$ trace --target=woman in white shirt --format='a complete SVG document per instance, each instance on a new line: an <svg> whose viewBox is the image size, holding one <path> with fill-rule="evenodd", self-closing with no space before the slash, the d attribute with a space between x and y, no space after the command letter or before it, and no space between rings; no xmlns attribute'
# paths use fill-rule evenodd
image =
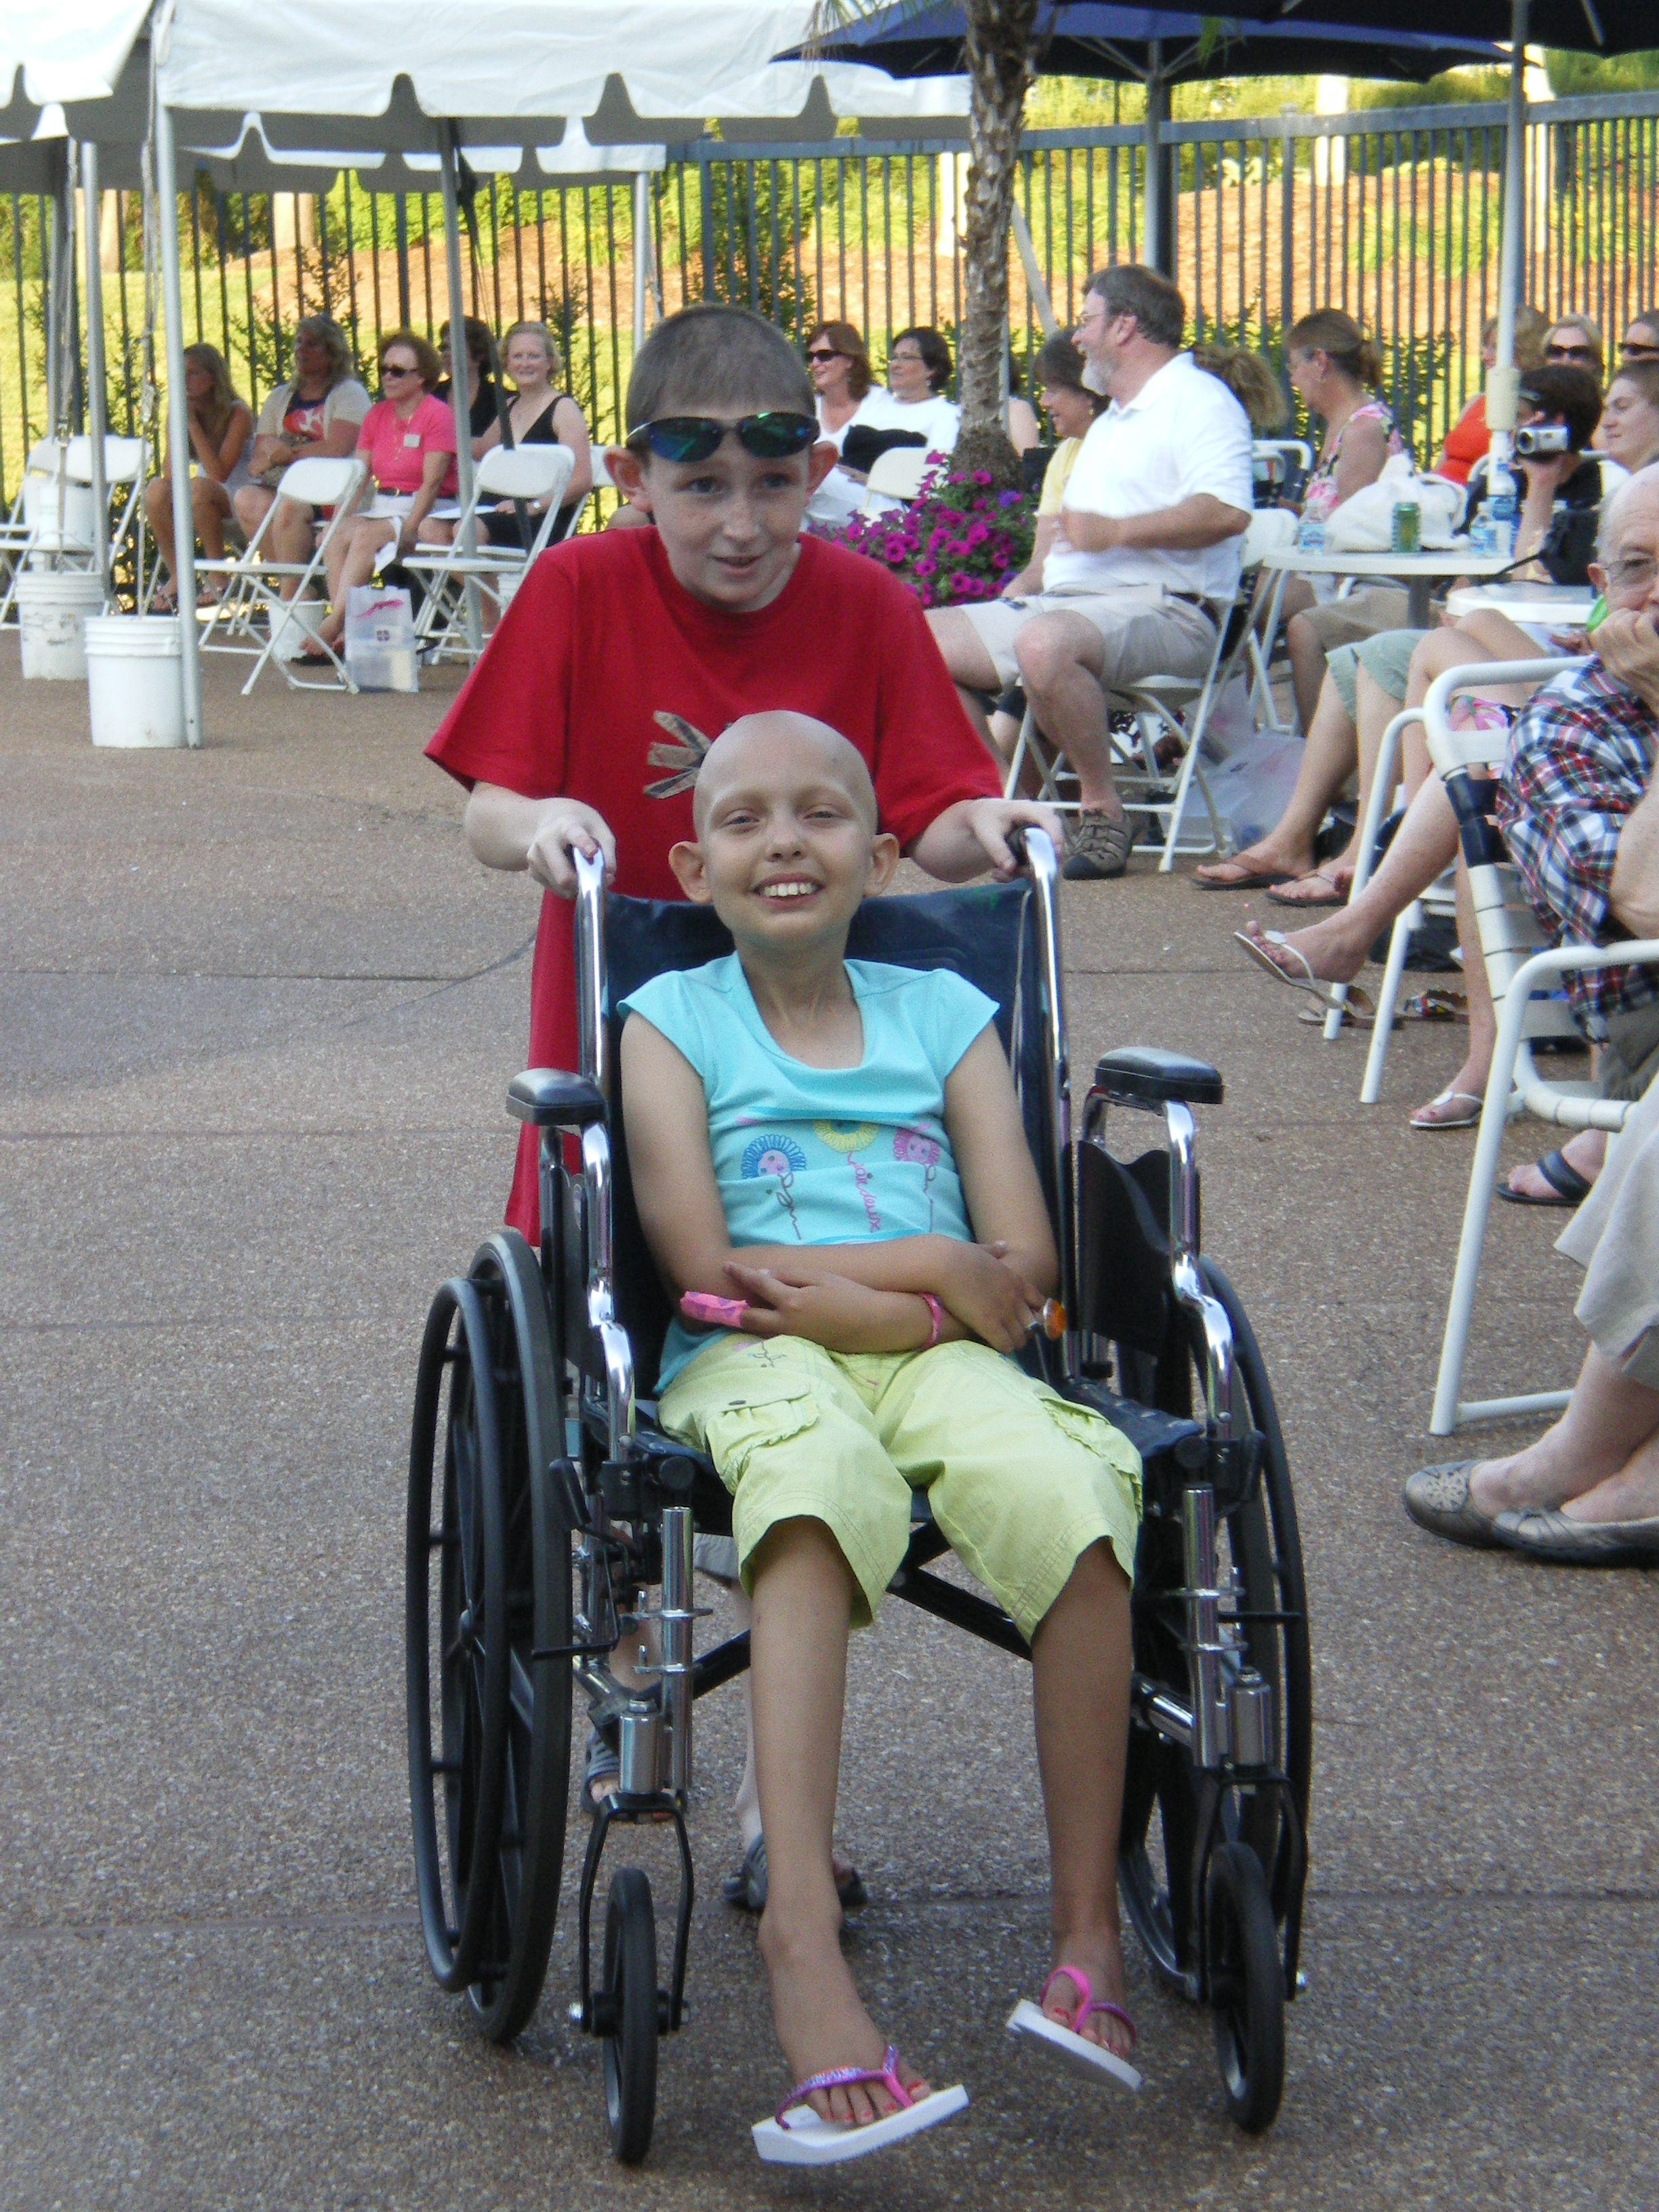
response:
<svg viewBox="0 0 1659 2212"><path fill-rule="evenodd" d="M861 334L849 322L830 321L815 327L805 345L805 358L815 389L821 440L842 453L848 433L856 425L881 428L892 427L893 401L876 382ZM809 520L833 524L844 522L860 507L863 495L864 475L839 466L830 471L808 506Z"/></svg>
<svg viewBox="0 0 1659 2212"><path fill-rule="evenodd" d="M928 450L948 454L955 448L959 426L959 408L944 395L953 367L948 345L937 330L924 325L903 331L894 338L889 356L888 380L891 406L881 427L921 433L928 440Z"/></svg>

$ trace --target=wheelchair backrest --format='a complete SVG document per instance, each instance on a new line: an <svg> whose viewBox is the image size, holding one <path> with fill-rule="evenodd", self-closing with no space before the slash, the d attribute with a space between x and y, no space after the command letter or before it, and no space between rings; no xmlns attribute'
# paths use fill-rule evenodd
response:
<svg viewBox="0 0 1659 2212"><path fill-rule="evenodd" d="M1022 883L866 900L854 920L848 957L925 970L949 970L963 976L996 1002L998 1033L1014 1071L1028 1139L1046 1194L1057 1187L1048 1164L1045 1103L1048 1060L1040 989L1033 893ZM617 1068L615 1007L656 974L698 967L731 952L732 939L711 908L676 902L646 901L612 896L605 903L606 1015L613 1033L611 1066ZM633 1347L637 1388L648 1396L672 1312L645 1243L632 1193L619 1081L610 1114L614 1191L614 1293L617 1314Z"/></svg>

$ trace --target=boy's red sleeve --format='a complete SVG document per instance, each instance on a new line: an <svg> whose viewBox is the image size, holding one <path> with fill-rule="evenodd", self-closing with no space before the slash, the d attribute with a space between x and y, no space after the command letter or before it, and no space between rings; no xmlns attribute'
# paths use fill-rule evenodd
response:
<svg viewBox="0 0 1659 2212"><path fill-rule="evenodd" d="M426 754L468 788L482 781L533 799L561 794L567 774L568 716L576 611L574 583L564 563L550 552L537 561L525 577L497 629L428 745Z"/></svg>
<svg viewBox="0 0 1659 2212"><path fill-rule="evenodd" d="M877 740L874 779L881 824L908 851L937 817L958 801L1001 796L998 767L967 717L918 601L896 580L884 578Z"/></svg>

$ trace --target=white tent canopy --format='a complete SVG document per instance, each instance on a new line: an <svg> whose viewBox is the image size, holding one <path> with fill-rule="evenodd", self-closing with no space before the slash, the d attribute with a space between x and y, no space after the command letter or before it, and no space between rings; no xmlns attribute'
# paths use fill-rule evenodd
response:
<svg viewBox="0 0 1659 2212"><path fill-rule="evenodd" d="M809 37L815 0L261 0L255 17L245 0L161 0L153 11L146 0L0 0L0 136L28 140L45 103L62 103L70 136L109 148L137 146L150 135L150 26L157 96L154 130L158 185L176 179L178 152L235 188L282 189L324 190L341 167L358 169L383 189L421 188L428 159L437 161L444 195L453 341L462 343L457 191L459 165L582 181L660 167L663 145L701 136L712 118L737 145L769 137L833 138L838 119L931 126L929 135L960 136L968 103L963 79L900 82L872 66L773 62ZM174 482L188 734L198 744L201 728L187 478ZM161 224L167 327L169 442L186 449L177 233ZM456 375L458 410L465 406L465 376Z"/></svg>

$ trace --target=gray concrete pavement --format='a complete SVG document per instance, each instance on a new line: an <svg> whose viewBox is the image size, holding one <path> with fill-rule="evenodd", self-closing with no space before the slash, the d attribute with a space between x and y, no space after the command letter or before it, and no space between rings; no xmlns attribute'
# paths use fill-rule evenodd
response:
<svg viewBox="0 0 1659 2212"><path fill-rule="evenodd" d="M1647 2207L1659 2203L1659 2017L1651 1966L1659 1935L1659 1592L1652 1575L1571 1575L1437 1545L1404 1520L1399 1484L1422 1460L1441 1317L1473 1140L1405 1127L1459 1057L1453 1034L1409 1028L1393 1041L1384 1105L1358 1108L1359 1046L1326 1047L1230 943L1242 903L1144 874L1066 896L1076 1064L1113 1042L1165 1042L1217 1060L1229 1101L1201 1115L1206 1244L1238 1283L1268 1356L1289 1439L1310 1570L1318 1719L1305 1996L1291 2012L1285 2110L1265 2141L1241 2139L1223 2117L1206 2021L1156 1989L1129 1943L1148 2089L1139 2102L1092 2097L1007 2046L1000 2022L1043 1959L1044 1858L1024 1670L895 1607L855 1649L842 1825L877 1895L852 1941L877 2012L939 2078L969 2081L969 2119L889 2159L817 2182L763 2176L746 2132L779 2090L751 1929L718 1904L740 1708L729 1691L702 1709L691 2027L665 2051L653 2157L631 2176L607 2160L598 2052L562 2026L572 1943L562 1922L544 2008L514 2051L488 2049L427 1977L414 1912L402 1738L400 1514L413 1358L429 1293L498 1218L513 1148L500 1097L523 1052L533 900L465 855L457 793L420 757L442 698L348 700L266 684L248 703L212 668L202 756L94 754L80 687L21 683L11 636L0 642L0 2205L10 2208L748 2206L769 2204ZM1483 1390L1575 1371L1574 1271L1549 1249L1561 1217L1496 1208L1471 1364Z"/></svg>

